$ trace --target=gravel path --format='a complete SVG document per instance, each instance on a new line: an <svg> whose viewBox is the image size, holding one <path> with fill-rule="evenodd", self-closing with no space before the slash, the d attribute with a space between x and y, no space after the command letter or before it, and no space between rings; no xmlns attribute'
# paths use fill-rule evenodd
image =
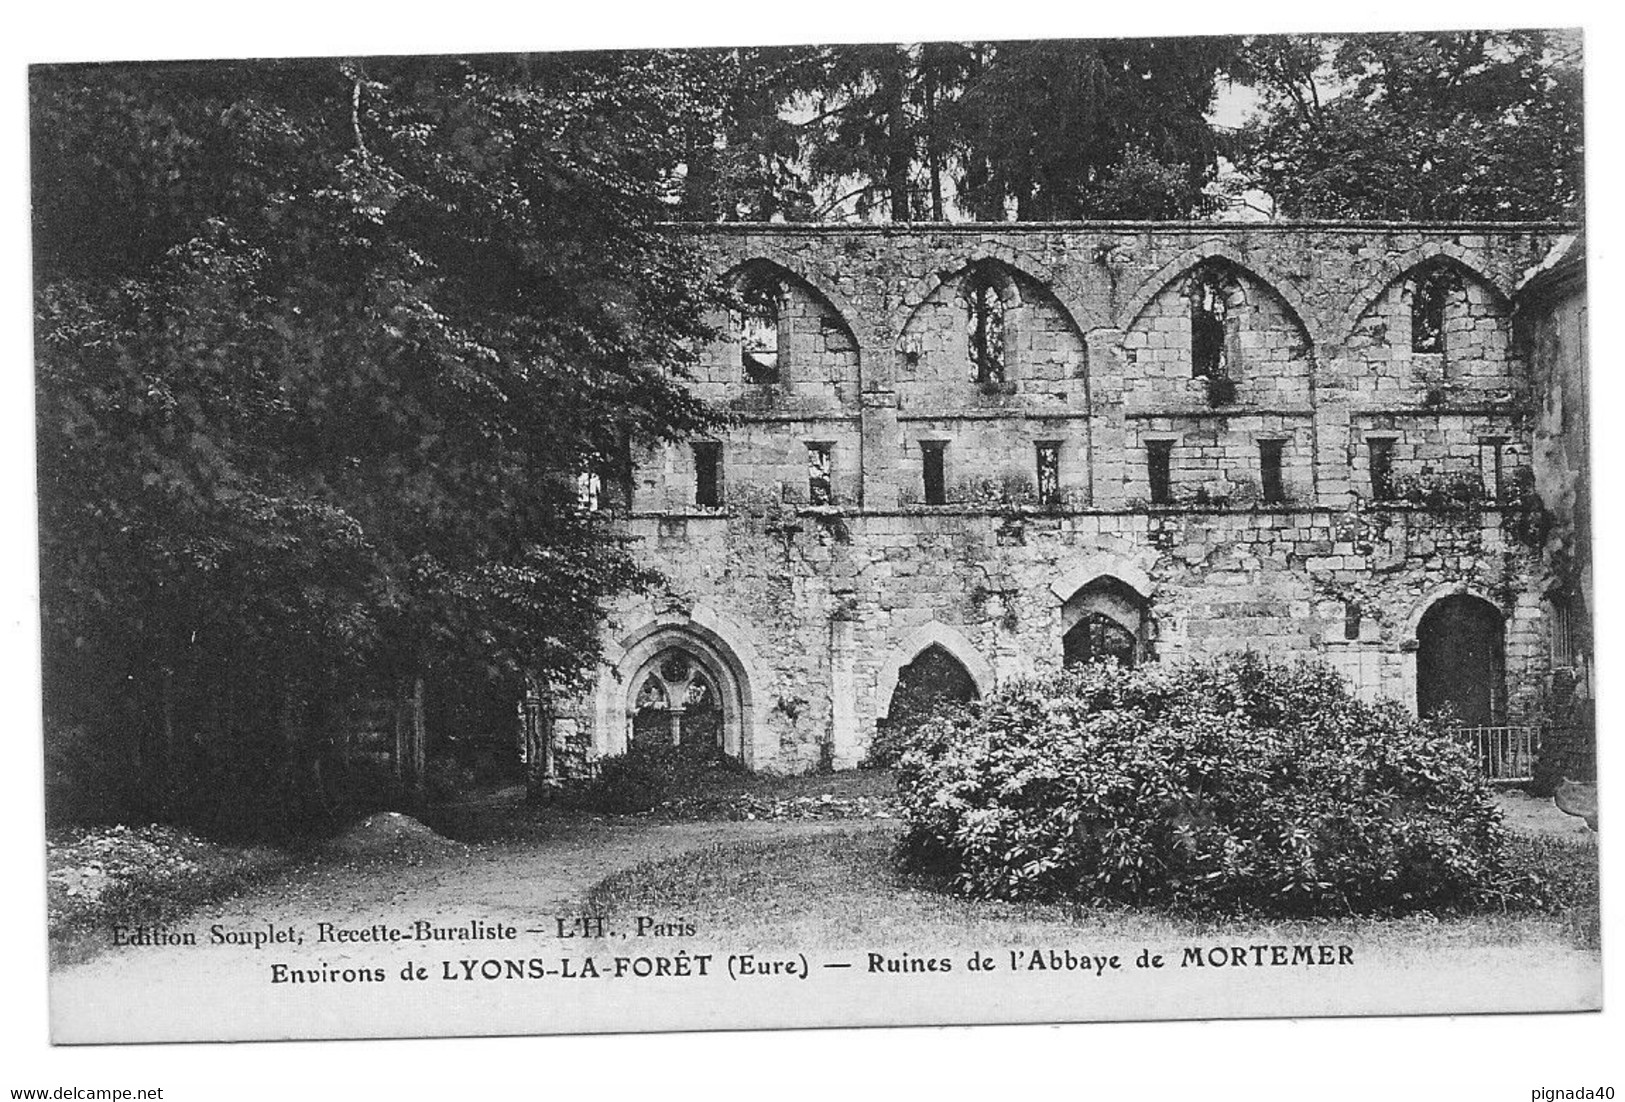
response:
<svg viewBox="0 0 1625 1102"><path fill-rule="evenodd" d="M736 822L660 822L569 818L526 825L524 834L463 845L428 835L374 858L326 857L301 863L260 882L241 896L200 910L166 928L196 943L111 947L51 974L52 1037L59 1043L316 1037L462 1035L674 1027L690 1029L896 1021L1017 1020L1228 1015L1579 1009L1600 1004L1596 954L1538 940L1498 939L1457 952L1431 951L1419 962L1402 934L1384 934L1360 948L1362 967L1330 980L1315 973L1140 977L1081 1007L1069 976L1044 981L1007 973L976 988L914 978L880 1001L873 981L853 970L819 978L823 997L810 1000L800 987L762 983L735 988L726 977L703 983L652 981L643 987L553 979L516 983L461 982L458 962L595 956L704 950L706 941L727 942L727 930L704 930L698 943L559 939L556 919L573 917L590 888L616 871L721 844L766 843L864 831L896 831L897 821L840 819ZM321 941L321 923L353 933L420 923L446 930L474 923L512 925L520 934L507 941ZM1524 833L1583 837L1587 829L1542 800L1503 795L1509 824ZM281 982L277 967L329 973L374 970L377 982ZM215 928L239 936L268 933L291 939L257 948L210 942ZM405 982L409 965L425 969L427 982ZM785 926L799 920L792 903ZM1059 926L1051 937L1075 937Z"/></svg>
<svg viewBox="0 0 1625 1102"><path fill-rule="evenodd" d="M1536 797L1515 788L1497 793L1497 801L1503 811L1507 827L1520 833L1542 837L1557 837L1580 841L1595 837L1582 819L1566 814L1557 808L1550 797Z"/></svg>
<svg viewBox="0 0 1625 1102"><path fill-rule="evenodd" d="M354 1021L339 1019L326 1026L289 1017L289 1007L325 1005L330 989L291 991L307 1001L275 1007L291 989L268 982L274 965L337 969L384 966L397 970L404 959L437 960L464 955L523 955L561 948L554 939L555 917L575 914L578 903L593 885L614 871L722 842L775 841L862 829L851 819L756 822L628 822L579 820L542 826L530 837L469 845L444 843L367 858L317 858L273 875L236 898L212 905L162 928L170 934L193 935L196 944L111 945L113 930L96 954L53 971L51 982L53 1038L67 1042L358 1034ZM448 928L475 921L534 931L506 944L320 943L320 922L359 931L376 925L405 928L420 920ZM258 947L210 942L215 928L235 934L288 931L304 941ZM220 1009L220 992L240 992L248 1001ZM894 829L894 824L873 820L875 829ZM391 1034L386 1014L378 1033Z"/></svg>

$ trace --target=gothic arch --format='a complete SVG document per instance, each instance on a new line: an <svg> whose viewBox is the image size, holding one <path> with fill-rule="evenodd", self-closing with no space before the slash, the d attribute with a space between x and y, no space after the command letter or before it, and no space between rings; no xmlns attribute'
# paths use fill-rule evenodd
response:
<svg viewBox="0 0 1625 1102"><path fill-rule="evenodd" d="M1119 312L1119 329L1125 332L1131 328L1154 298L1171 283L1208 259L1222 259L1273 294L1286 307L1289 317L1295 322L1310 344L1311 356L1321 342L1308 323L1313 314L1293 284L1265 271L1225 241L1210 239L1181 253L1141 283Z"/></svg>
<svg viewBox="0 0 1625 1102"><path fill-rule="evenodd" d="M957 259L952 267L939 268L918 279L905 293L888 320L888 331L894 343L901 340L917 312L939 288L978 266L993 263L999 264L1015 275L1042 288L1073 329L1081 344L1086 346L1085 333L1104 324L1104 320L1096 321L1082 304L1063 294L1051 281L1034 274L1044 266L1013 249L997 242L979 242L977 246ZM1090 318L1091 324L1086 326L1080 322L1080 318Z"/></svg>
<svg viewBox="0 0 1625 1102"><path fill-rule="evenodd" d="M1420 265L1443 258L1451 261L1469 276L1490 290L1503 309L1509 309L1513 287L1511 281L1490 273L1470 251L1453 242L1431 242L1412 249L1385 262L1380 270L1351 301L1350 305L1338 321L1332 335L1340 345L1347 342L1363 316L1390 287Z"/></svg>
<svg viewBox="0 0 1625 1102"><path fill-rule="evenodd" d="M605 659L595 692L594 753L603 756L624 752L634 707L633 696L647 678L648 671L670 652L677 650L700 665L717 690L721 702L723 750L750 767L755 756L753 742L757 661L747 634L706 608L696 608L691 613L667 612L648 618L641 626L617 639L606 640Z"/></svg>
<svg viewBox="0 0 1625 1102"><path fill-rule="evenodd" d="M934 621L915 630L891 651L878 673L876 685L876 715L885 715L904 667L932 645L938 646L957 660L964 668L975 684L979 695L985 696L993 689L995 682L994 671L969 639L953 626Z"/></svg>
<svg viewBox="0 0 1625 1102"><path fill-rule="evenodd" d="M860 366L867 361L866 344L853 324L853 319L860 316L840 292L826 281L823 276L796 257L774 251L773 255L758 253L738 260L717 275L717 281L729 286L752 270L770 269L782 280L800 286L827 308L840 323L856 350Z"/></svg>
<svg viewBox="0 0 1625 1102"><path fill-rule="evenodd" d="M1135 591L1141 599L1149 601L1154 591L1154 584L1145 572L1126 559L1106 554L1094 554L1079 560L1051 585L1051 591L1059 601L1066 602L1086 586L1100 579L1113 578Z"/></svg>
<svg viewBox="0 0 1625 1102"><path fill-rule="evenodd" d="M1078 563L1052 584L1051 591L1059 601L1059 643L1063 665L1089 661L1109 653L1130 666L1152 658L1150 596L1153 586L1148 576L1130 563L1109 555L1092 555Z"/></svg>

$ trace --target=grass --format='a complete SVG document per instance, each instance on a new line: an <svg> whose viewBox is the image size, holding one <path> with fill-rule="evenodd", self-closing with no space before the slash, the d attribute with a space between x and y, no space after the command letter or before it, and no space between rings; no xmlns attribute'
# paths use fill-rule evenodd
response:
<svg viewBox="0 0 1625 1102"><path fill-rule="evenodd" d="M1577 840L1513 833L1507 858L1514 869L1530 874L1540 882L1552 914L1565 925L1571 943L1584 949L1599 949L1601 933L1599 866L1597 846L1594 837Z"/></svg>
<svg viewBox="0 0 1625 1102"><path fill-rule="evenodd" d="M73 963L105 945L110 925L156 925L178 917L199 906L236 894L266 875L289 866L294 858L284 851L265 846L235 846L208 841L175 829L156 825L138 828L118 827L56 831L47 841L47 901L50 949L53 966Z"/></svg>
<svg viewBox="0 0 1625 1102"><path fill-rule="evenodd" d="M735 821L750 819L866 818L878 812L895 813L895 783L890 770L860 770L781 776L726 770L709 770L685 778L669 790L661 806L642 812L611 812L570 800L546 804L526 804L520 791L511 789L506 798L442 805L426 809L423 820L446 836L471 843L541 841L557 838L584 822L641 823L652 820Z"/></svg>
<svg viewBox="0 0 1625 1102"><path fill-rule="evenodd" d="M999 943L1075 944L1080 941L1149 944L1204 938L1274 942L1358 942L1367 953L1409 956L1445 949L1479 950L1487 946L1597 948L1592 921L1596 913L1595 847L1552 840L1520 839L1512 858L1540 870L1558 901L1550 911L1520 911L1438 916L1426 913L1396 918L1359 917L1297 920L1181 914L1156 909L968 900L954 895L943 883L899 870L892 857L898 830L883 823L868 823L835 833L795 840L719 844L672 859L649 861L609 876L591 890L586 905L607 915L658 914L684 916L705 931L726 932L728 943L767 948L793 943L811 948L926 944L950 948Z"/></svg>
<svg viewBox="0 0 1625 1102"><path fill-rule="evenodd" d="M893 774L888 770L845 770L837 772L779 776L743 773L712 774L703 790L693 794L710 796L747 795L767 799L792 799L830 795L839 799L893 799L896 789Z"/></svg>

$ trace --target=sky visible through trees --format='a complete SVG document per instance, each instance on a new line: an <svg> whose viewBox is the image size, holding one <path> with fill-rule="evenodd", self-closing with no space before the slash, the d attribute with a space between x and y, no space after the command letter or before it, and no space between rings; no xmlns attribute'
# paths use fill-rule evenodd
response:
<svg viewBox="0 0 1625 1102"><path fill-rule="evenodd" d="M1578 210L1581 148L1580 43L1576 32L1468 31L1422 35L1270 36L1078 42L1011 42L704 50L719 107L689 144L697 154L680 168L682 217L703 220L1011 220L1284 217L1479 218L1560 217Z"/></svg>

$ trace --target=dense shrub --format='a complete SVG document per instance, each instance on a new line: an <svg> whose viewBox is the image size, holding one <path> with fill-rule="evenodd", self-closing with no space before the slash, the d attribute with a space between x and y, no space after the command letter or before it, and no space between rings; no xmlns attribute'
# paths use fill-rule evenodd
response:
<svg viewBox="0 0 1625 1102"><path fill-rule="evenodd" d="M738 771L739 765L718 750L710 747L680 746L634 743L625 753L604 758L592 779L564 788L559 801L569 807L612 814L632 814L649 811L703 783L705 779L718 773Z"/></svg>
<svg viewBox="0 0 1625 1102"><path fill-rule="evenodd" d="M915 737L917 727L924 722L926 715L909 717L907 721L883 721L877 725L865 755L858 765L863 769L887 769L895 766Z"/></svg>
<svg viewBox="0 0 1625 1102"><path fill-rule="evenodd" d="M1013 684L981 702L934 717L918 728L897 769L908 828L902 851L911 864L948 874L959 891L978 897L1076 899L1299 914L1389 911L1483 903L1529 887L1505 868L1500 814L1468 754L1433 725L1420 723L1392 704L1373 706L1353 699L1341 678L1317 664L1284 666L1247 653L1209 664L1128 668L1099 663L1044 680Z"/></svg>

